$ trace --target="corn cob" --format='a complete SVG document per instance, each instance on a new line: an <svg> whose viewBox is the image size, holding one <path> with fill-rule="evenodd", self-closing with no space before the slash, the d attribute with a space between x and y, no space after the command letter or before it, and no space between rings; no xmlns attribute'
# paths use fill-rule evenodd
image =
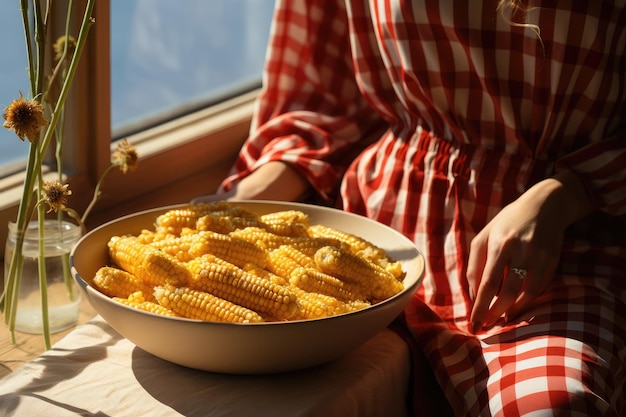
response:
<svg viewBox="0 0 626 417"><path fill-rule="evenodd" d="M294 269L301 267L316 268L315 260L291 246L287 245L281 245L280 247L268 253L269 258L268 269L275 274L288 279Z"/></svg>
<svg viewBox="0 0 626 417"><path fill-rule="evenodd" d="M136 237L127 236L125 237L114 237L110 239L108 243L110 256L114 263L123 269L137 276L147 284L152 286L159 285L166 283L178 286L186 284L191 277L190 272L178 261L173 257L151 246L140 243Z"/></svg>
<svg viewBox="0 0 626 417"><path fill-rule="evenodd" d="M94 287L107 296L112 297L126 298L130 295L138 291L148 294L152 294L152 287L146 284L142 279L131 273L118 268L105 266L98 269L92 281ZM149 301L154 301L149 295Z"/></svg>
<svg viewBox="0 0 626 417"><path fill-rule="evenodd" d="M207 254L212 254L242 268L246 263L254 263L264 268L268 262L267 254L265 250L250 242L233 236L220 234L215 232L203 231L194 235L194 240L189 249L189 255L193 258Z"/></svg>
<svg viewBox="0 0 626 417"><path fill-rule="evenodd" d="M290 284L309 292L323 294L331 296L343 301L365 300L367 296L363 293L361 288L353 284L342 281L335 277L320 271L316 269L299 267L294 270L291 275L289 280Z"/></svg>
<svg viewBox="0 0 626 417"><path fill-rule="evenodd" d="M283 244L286 238L269 232L261 227L251 227L253 226L235 230L228 235L239 238L250 242L267 250L273 250Z"/></svg>
<svg viewBox="0 0 626 417"><path fill-rule="evenodd" d="M153 301L148 301L146 300L142 291L137 291L126 298L118 297L112 297L113 300L122 304L144 311L164 316L178 317L179 316L172 311ZM154 297L152 296L152 292L148 293L151 300L154 300Z"/></svg>
<svg viewBox="0 0 626 417"><path fill-rule="evenodd" d="M336 309L340 301L332 297L326 296L329 299L321 299L322 295L315 293L311 293L297 287L292 287L292 291L296 294L297 298L298 309L293 319L295 320L312 319L327 317L337 314Z"/></svg>
<svg viewBox="0 0 626 417"><path fill-rule="evenodd" d="M289 289L297 296L298 311L292 319L312 319L355 311L370 306L368 302L359 300L347 301L340 300L332 296L315 292L310 292L289 284L288 280L269 271L252 264L248 264L244 268L247 272L263 278L279 285L289 285Z"/></svg>
<svg viewBox="0 0 626 417"><path fill-rule="evenodd" d="M406 275L406 273L403 269L402 263L398 262L386 262L388 263L383 263L379 266L383 266L386 271L387 271L394 276L397 280L402 281Z"/></svg>
<svg viewBox="0 0 626 417"><path fill-rule="evenodd" d="M255 312L246 308L215 296L211 294L186 287L157 286L154 291L154 295L161 305L186 318L220 322L239 323L248 323L263 322L262 317Z"/></svg>
<svg viewBox="0 0 626 417"><path fill-rule="evenodd" d="M323 237L336 239L346 244L350 248L350 252L361 257L368 259L376 263L384 262L388 262L389 260L385 251L367 240L353 234L341 231L337 229L321 225L311 225L308 230L309 235L313 237Z"/></svg>
<svg viewBox="0 0 626 417"><path fill-rule="evenodd" d="M261 227L262 225L257 215L236 205L222 207L222 209L214 210L199 218L196 227L199 230L207 230L216 231L222 233L227 233L236 229L250 226ZM218 228L215 230L212 228Z"/></svg>
<svg viewBox="0 0 626 417"><path fill-rule="evenodd" d="M186 262L194 258L190 253L190 249L196 240L195 234L185 234L182 230L180 236L172 235L168 235L168 237L150 243L150 246L155 248L175 258L181 262Z"/></svg>
<svg viewBox="0 0 626 417"><path fill-rule="evenodd" d="M325 246L333 245L342 247L342 242L336 239L330 238L315 238L300 236L294 237L277 235L261 228L255 227L247 227L230 233L230 235L245 240L249 241L269 251L276 249L283 245L291 246L301 252L308 256L313 256L317 250Z"/></svg>
<svg viewBox="0 0 626 417"><path fill-rule="evenodd" d="M157 225L156 230L162 232L178 235L183 227L195 227L198 218L198 214L196 210L189 208L183 208L166 211L167 212L157 217L156 222Z"/></svg>
<svg viewBox="0 0 626 417"><path fill-rule="evenodd" d="M141 234L137 235L138 242L145 244L149 244L155 241L156 239L156 234L155 232L151 230L144 229L139 233Z"/></svg>
<svg viewBox="0 0 626 417"><path fill-rule="evenodd" d="M382 300L390 297L403 290L403 284L399 281L390 273L386 270L378 265L352 253L331 246L327 246L317 251L314 257L316 264L321 271L345 281L358 285L368 298L372 297L373 299Z"/></svg>
<svg viewBox="0 0 626 417"><path fill-rule="evenodd" d="M261 278L282 286L286 286L290 285L289 282L288 277L286 278L278 275L266 269L254 264L246 264L242 269L247 272L253 275L257 276Z"/></svg>
<svg viewBox="0 0 626 417"><path fill-rule="evenodd" d="M218 233L227 234L237 229L229 217L222 216L216 213L209 213L205 215L200 217L199 217L197 221L195 226L196 230L201 231L210 231Z"/></svg>
<svg viewBox="0 0 626 417"><path fill-rule="evenodd" d="M400 262L396 262L389 258L385 250L377 246L369 241L358 236L329 227L321 225L316 225L308 227L308 232L310 236L320 238L324 237L337 239L345 245L340 248L348 251L351 253L368 260L382 267L392 274L396 279L401 280L405 277L405 273ZM331 244L327 246L334 246L341 247L336 245Z"/></svg>
<svg viewBox="0 0 626 417"><path fill-rule="evenodd" d="M260 216L260 220L265 226L264 228L270 232L278 235L295 237L298 236L308 236L308 215L301 211L297 210L286 210L266 214Z"/></svg>
<svg viewBox="0 0 626 417"><path fill-rule="evenodd" d="M213 255L203 255L185 264L192 274L191 287L214 295L273 318L284 320L291 318L297 309L296 297L286 288L244 271L244 270L224 261L218 261Z"/></svg>
<svg viewBox="0 0 626 417"><path fill-rule="evenodd" d="M209 213L221 210L226 210L233 207L231 203L224 201L198 204L191 204L183 207L170 210L158 216L156 220L156 230L179 235L182 228L195 228L197 219Z"/></svg>
<svg viewBox="0 0 626 417"><path fill-rule="evenodd" d="M331 296L313 292L309 292L297 287L292 287L292 291L298 296L298 311L294 319L313 319L331 316L359 310L369 306L369 303L362 301L355 301L345 302Z"/></svg>
<svg viewBox="0 0 626 417"><path fill-rule="evenodd" d="M265 228L265 225L259 220L257 216L247 212L233 209L224 211L212 212L200 217L196 223L196 229L202 231L212 231L224 234L227 234L235 230L250 227Z"/></svg>

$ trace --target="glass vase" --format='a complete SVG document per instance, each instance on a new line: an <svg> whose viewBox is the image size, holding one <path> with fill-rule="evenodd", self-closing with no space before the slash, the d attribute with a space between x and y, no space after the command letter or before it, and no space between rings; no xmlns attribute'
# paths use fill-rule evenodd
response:
<svg viewBox="0 0 626 417"><path fill-rule="evenodd" d="M80 294L78 286L71 277L69 265L69 253L82 235L81 228L77 225L66 221L54 220L45 220L44 245L49 332L54 333L64 330L76 324L78 319L80 307ZM22 251L24 260L21 275L17 280L19 284L19 293L15 317L15 330L27 333L44 334L42 306L42 299L39 278L39 229L38 222L32 221L28 225L24 238ZM8 226L8 234L5 249L5 288L7 285L10 265L19 232L15 223L10 222Z"/></svg>

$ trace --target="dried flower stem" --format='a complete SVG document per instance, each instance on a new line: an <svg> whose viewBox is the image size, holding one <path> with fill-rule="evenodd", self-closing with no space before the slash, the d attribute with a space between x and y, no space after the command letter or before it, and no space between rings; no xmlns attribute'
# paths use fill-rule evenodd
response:
<svg viewBox="0 0 626 417"><path fill-rule="evenodd" d="M96 185L92 199L89 204L85 210L81 219L80 218L80 223L84 225L88 216L95 205L99 199L101 195L100 189L104 180L106 176L116 165L116 164L111 163L100 177Z"/></svg>
<svg viewBox="0 0 626 417"><path fill-rule="evenodd" d="M42 322L42 327L45 345L48 350L51 345L49 322L48 300L47 289L47 277L45 259L45 210L43 205L38 204L38 215L39 249L38 262L39 284L41 302ZM40 174L39 179L39 189L42 189L43 185L43 179Z"/></svg>

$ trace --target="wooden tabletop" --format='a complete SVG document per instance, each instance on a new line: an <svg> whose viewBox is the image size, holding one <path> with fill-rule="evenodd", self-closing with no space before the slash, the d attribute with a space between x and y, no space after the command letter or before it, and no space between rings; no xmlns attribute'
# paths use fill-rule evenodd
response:
<svg viewBox="0 0 626 417"><path fill-rule="evenodd" d="M30 334L19 332L15 332L15 343L12 343L11 336L8 326L4 322L4 317L0 315L0 379L46 351L43 335ZM78 324L83 323L94 317L96 313L83 297ZM51 343L54 344L74 329L72 328L51 335Z"/></svg>

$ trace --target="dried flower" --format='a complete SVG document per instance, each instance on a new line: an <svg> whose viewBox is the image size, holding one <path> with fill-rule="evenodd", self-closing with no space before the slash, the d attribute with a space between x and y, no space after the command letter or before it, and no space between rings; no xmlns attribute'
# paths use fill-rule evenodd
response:
<svg viewBox="0 0 626 417"><path fill-rule="evenodd" d="M138 165L138 154L135 148L129 143L127 139L124 139L118 144L117 149L112 156L112 162L115 166L119 166L123 174L125 174L130 171L134 171Z"/></svg>
<svg viewBox="0 0 626 417"><path fill-rule="evenodd" d="M67 36L60 36L54 44L53 47L55 54L55 60L60 60L63 56L67 44L67 52L66 56L72 56L76 47L76 41L74 37L69 35Z"/></svg>
<svg viewBox="0 0 626 417"><path fill-rule="evenodd" d="M26 136L32 144L38 141L40 127L49 124L44 118L43 106L38 101L25 99L20 92L20 98L13 101L5 110L3 117L5 120L3 126L10 130L14 130L19 138L23 141Z"/></svg>
<svg viewBox="0 0 626 417"><path fill-rule="evenodd" d="M111 159L111 163L105 171L104 171L96 185L92 200L86 208L80 221L81 225L85 223L87 217L98 200L101 195L100 189L105 178L110 171L116 167L119 167L123 174L136 169L138 165L139 157L135 148L131 145L126 138L118 143L116 150L113 154Z"/></svg>
<svg viewBox="0 0 626 417"><path fill-rule="evenodd" d="M60 210L62 211L66 209L67 201L67 197L73 193L69 188L69 184L62 184L57 180L52 181L44 181L42 188L42 199L46 202L49 207L48 213L54 211L55 213Z"/></svg>

